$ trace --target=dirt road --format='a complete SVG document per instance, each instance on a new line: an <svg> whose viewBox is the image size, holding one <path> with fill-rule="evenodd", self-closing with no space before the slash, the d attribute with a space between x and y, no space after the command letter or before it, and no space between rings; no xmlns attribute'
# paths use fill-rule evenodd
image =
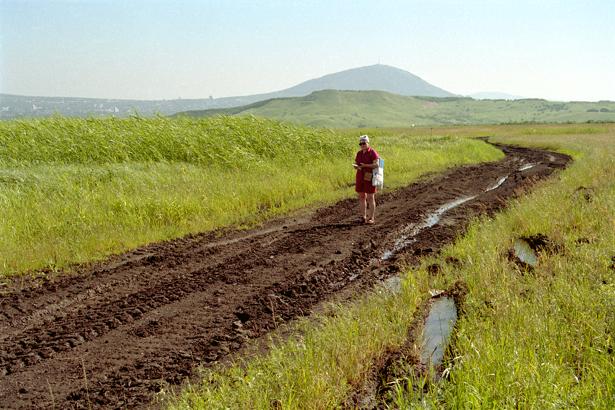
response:
<svg viewBox="0 0 615 410"><path fill-rule="evenodd" d="M560 153L501 146L507 157L499 162L459 168L380 196L376 225L357 224L355 200L345 200L305 216L280 219L250 231L230 231L202 234L144 247L93 266L79 268L76 274L51 280L19 281L1 290L0 315L0 408L106 408L145 407L166 382L176 386L190 376L195 366L218 361L239 350L247 340L270 332L277 324L309 313L315 305L342 290L366 288L396 272L401 261L413 263L423 255L437 251L462 231L471 217L500 209L508 198L523 191L534 182L565 166L570 159Z"/></svg>

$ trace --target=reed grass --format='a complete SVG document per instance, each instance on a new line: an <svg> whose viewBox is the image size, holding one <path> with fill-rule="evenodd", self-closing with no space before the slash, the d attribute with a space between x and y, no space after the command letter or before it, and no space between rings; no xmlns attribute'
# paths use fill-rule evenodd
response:
<svg viewBox="0 0 615 410"><path fill-rule="evenodd" d="M350 165L354 158L359 131L342 134L251 117L202 119L182 118L75 119L53 117L48 119L0 122L0 277L41 269L61 270L72 264L95 260L145 244L226 226L249 227L266 219L308 206L313 207L353 195L353 171ZM423 174L466 163L495 160L501 156L498 151L477 141L443 136L433 140L398 132L374 137L373 143L387 160L387 189L406 184Z"/></svg>

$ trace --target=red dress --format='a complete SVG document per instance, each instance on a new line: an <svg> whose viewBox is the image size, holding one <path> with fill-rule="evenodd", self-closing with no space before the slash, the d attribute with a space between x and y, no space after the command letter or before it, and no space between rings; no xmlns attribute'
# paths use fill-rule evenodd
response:
<svg viewBox="0 0 615 410"><path fill-rule="evenodd" d="M371 177L368 181L364 180L364 176L365 172L373 172L373 169L357 169L356 175L355 188L356 192L372 193L376 193L376 188L372 184ZM370 147L365 151L361 150L356 154L355 161L356 164L371 164L375 161L380 158L377 152Z"/></svg>

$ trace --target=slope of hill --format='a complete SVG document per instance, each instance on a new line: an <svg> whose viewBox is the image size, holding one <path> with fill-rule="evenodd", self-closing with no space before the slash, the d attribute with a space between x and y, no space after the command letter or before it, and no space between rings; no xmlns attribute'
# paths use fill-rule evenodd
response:
<svg viewBox="0 0 615 410"><path fill-rule="evenodd" d="M62 115L79 117L90 116L115 116L124 117L136 112L147 117L159 113L165 115L183 111L235 107L275 98L306 96L315 91L328 89L343 90L380 90L402 95L434 96L445 97L453 94L432 85L411 73L394 67L379 64L346 70L307 81L290 88L270 93L222 98L154 100L129 100L61 97L41 97L0 94L0 119L49 116L57 113Z"/></svg>
<svg viewBox="0 0 615 410"><path fill-rule="evenodd" d="M273 99L242 107L227 109L183 112L177 115L202 116L225 115L253 115L323 127L405 127L413 125L480 124L531 122L562 122L615 121L615 102L554 102L538 99L526 99L513 101L501 100L476 100L466 97L418 97L402 96L380 91L344 91L326 90L313 93L305 97Z"/></svg>
<svg viewBox="0 0 615 410"><path fill-rule="evenodd" d="M497 91L489 91L485 92L478 92L470 94L469 97L480 100L483 99L494 99L512 100L525 99L526 97L519 96Z"/></svg>

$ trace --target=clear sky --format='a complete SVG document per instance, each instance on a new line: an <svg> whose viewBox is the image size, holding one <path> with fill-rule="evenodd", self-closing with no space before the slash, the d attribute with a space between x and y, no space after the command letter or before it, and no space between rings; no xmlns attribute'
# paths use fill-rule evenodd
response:
<svg viewBox="0 0 615 410"><path fill-rule="evenodd" d="M184 1L173 0L0 0L0 92L26 95L153 99L218 97L276 91L316 77L350 68L381 63L407 70L431 83L454 93L465 94L481 91L499 91L517 95L558 100L615 100L615 0L410 0L404 1L322 0L271 0L267 1L221 0Z"/></svg>

